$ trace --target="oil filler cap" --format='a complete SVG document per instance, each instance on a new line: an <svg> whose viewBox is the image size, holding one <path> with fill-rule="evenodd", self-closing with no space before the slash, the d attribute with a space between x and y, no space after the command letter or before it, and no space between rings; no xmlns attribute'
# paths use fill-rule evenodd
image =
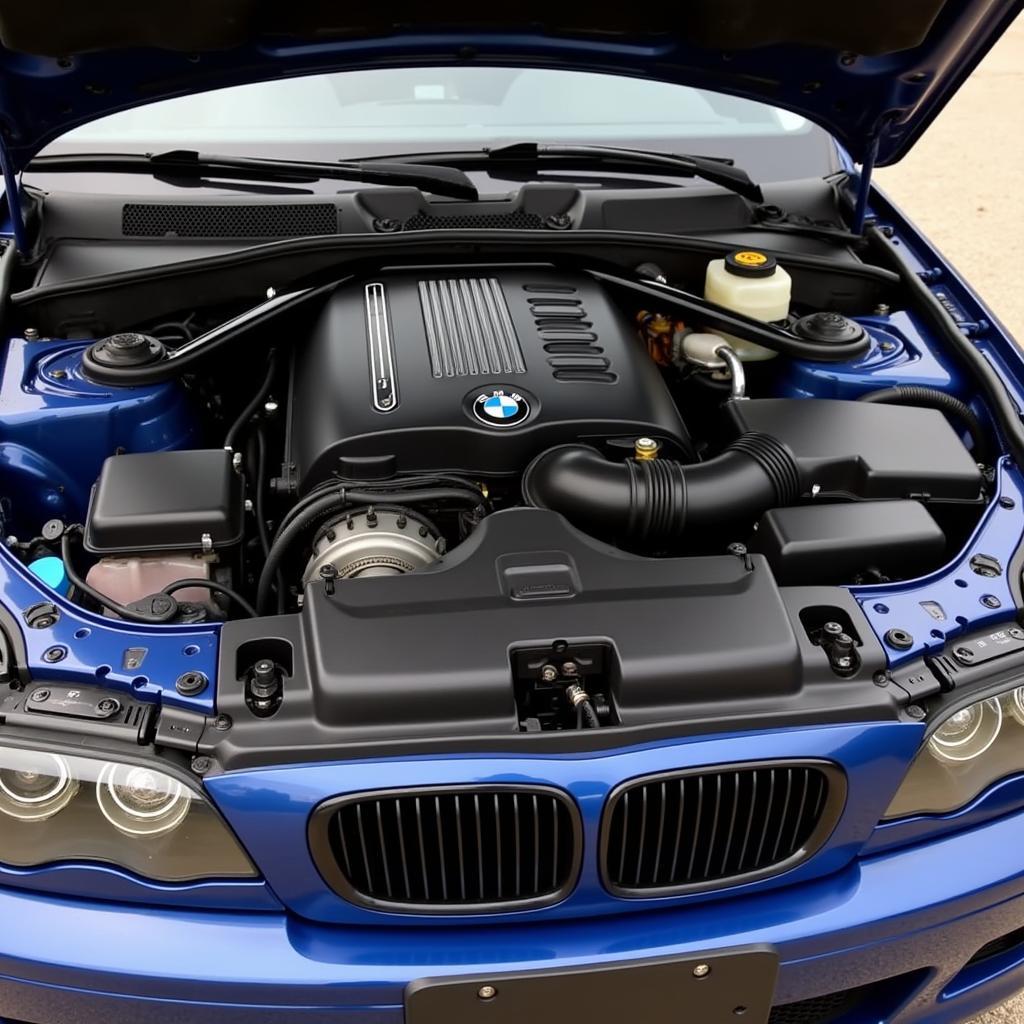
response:
<svg viewBox="0 0 1024 1024"><path fill-rule="evenodd" d="M801 338L824 346L857 342L865 337L865 330L861 325L837 312L818 312L802 318L795 323L794 332Z"/></svg>
<svg viewBox="0 0 1024 1024"><path fill-rule="evenodd" d="M112 335L93 344L86 353L86 358L99 366L113 368L146 366L162 360L165 356L165 347L159 339L141 333L127 332Z"/></svg>

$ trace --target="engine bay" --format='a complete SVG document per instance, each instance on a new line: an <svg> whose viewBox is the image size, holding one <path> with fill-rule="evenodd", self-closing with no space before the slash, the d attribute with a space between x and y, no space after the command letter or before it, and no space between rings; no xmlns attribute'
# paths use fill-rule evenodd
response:
<svg viewBox="0 0 1024 1024"><path fill-rule="evenodd" d="M583 259L576 250L426 260L415 245L405 258L362 260L253 300L188 306L99 331L71 324L59 295L46 325L10 339L0 385L0 422L10 454L0 469L6 545L38 582L103 622L151 631L219 628L218 707L238 724L295 720L290 746L311 744L310 719L346 738L578 733L659 722L668 708L747 701L753 715L787 706L814 679L852 686L907 650L895 628L882 637L861 595L932 577L955 559L1000 499L1000 438L986 407L965 391L894 273L877 266L816 261L795 240L781 249L701 243L677 260L652 246L646 261ZM205 691L179 679L174 686L185 706Z"/></svg>

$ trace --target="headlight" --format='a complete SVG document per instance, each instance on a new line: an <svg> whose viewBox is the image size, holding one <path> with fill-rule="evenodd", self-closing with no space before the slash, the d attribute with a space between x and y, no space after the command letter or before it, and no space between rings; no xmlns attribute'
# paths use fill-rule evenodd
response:
<svg viewBox="0 0 1024 1024"><path fill-rule="evenodd" d="M1004 694L975 702L950 713L933 732L917 756L886 814L886 819L922 814L942 814L964 806L1000 779L1024 772L1024 687L1018 687Z"/></svg>
<svg viewBox="0 0 1024 1024"><path fill-rule="evenodd" d="M0 863L16 867L35 867L65 861L95 861L113 864L155 881L178 882L208 878L249 878L258 874L237 841L202 794L180 780L154 766L0 746Z"/></svg>

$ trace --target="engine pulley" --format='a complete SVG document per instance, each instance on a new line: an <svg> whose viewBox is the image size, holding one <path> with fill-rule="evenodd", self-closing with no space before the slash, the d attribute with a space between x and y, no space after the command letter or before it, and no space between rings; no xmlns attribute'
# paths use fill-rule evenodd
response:
<svg viewBox="0 0 1024 1024"><path fill-rule="evenodd" d="M445 551L445 542L436 529L428 520L407 509L377 506L363 508L349 512L328 524L319 532L313 546L313 554L304 572L304 582L308 584L322 577L324 567L331 566L330 576L340 579L399 575L424 568L436 562Z"/></svg>

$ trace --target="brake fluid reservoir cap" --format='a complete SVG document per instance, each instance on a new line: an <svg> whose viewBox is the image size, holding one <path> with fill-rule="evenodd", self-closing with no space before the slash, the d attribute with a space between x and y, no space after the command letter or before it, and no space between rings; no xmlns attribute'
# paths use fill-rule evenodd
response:
<svg viewBox="0 0 1024 1024"><path fill-rule="evenodd" d="M825 346L835 344L844 344L858 341L865 336L865 330L861 325L837 312L818 312L801 318L794 326L794 332L803 339Z"/></svg>
<svg viewBox="0 0 1024 1024"><path fill-rule="evenodd" d="M743 249L729 253L724 260L725 268L728 273L741 277L756 278L769 277L773 275L777 268L777 261L770 255L758 250Z"/></svg>
<svg viewBox="0 0 1024 1024"><path fill-rule="evenodd" d="M155 338L141 333L127 332L112 335L93 344L88 351L88 355L97 365L109 367L135 367L149 365L164 358L165 350L163 343Z"/></svg>

